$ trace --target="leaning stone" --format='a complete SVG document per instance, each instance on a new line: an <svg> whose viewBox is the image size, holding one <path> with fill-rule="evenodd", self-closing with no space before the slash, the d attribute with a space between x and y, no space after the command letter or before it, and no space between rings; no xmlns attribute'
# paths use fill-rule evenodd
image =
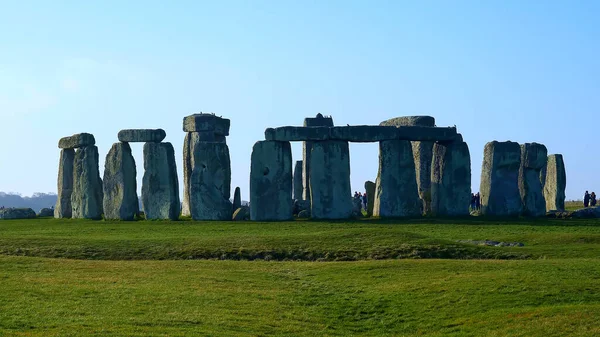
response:
<svg viewBox="0 0 600 337"><path fill-rule="evenodd" d="M130 147L128 143L115 143L106 156L103 183L103 190L104 196L103 201L104 219L111 220L121 220L130 221L134 220L139 211L136 181L136 165Z"/></svg>
<svg viewBox="0 0 600 337"><path fill-rule="evenodd" d="M546 215L546 204L543 193L542 185L540 181L541 170L546 166L547 156L547 150L544 145L536 143L526 143L521 145L521 163L519 171L519 189L523 206L523 215L537 217Z"/></svg>
<svg viewBox="0 0 600 337"><path fill-rule="evenodd" d="M471 169L470 154L468 145L464 142L449 144L442 144L436 143L433 147L433 158L431 167L431 213L435 215L450 216L466 216L470 214L469 209L471 198Z"/></svg>
<svg viewBox="0 0 600 337"><path fill-rule="evenodd" d="M297 200L302 200L303 198L303 180L302 175L303 165L303 161L296 161L294 171L293 182L294 186L293 187L294 199Z"/></svg>
<svg viewBox="0 0 600 337"><path fill-rule="evenodd" d="M151 220L158 219L178 220L180 211L179 186L173 145L169 142L161 143L157 143L149 142L144 145L143 153L144 159L144 173L142 185L142 203L146 219Z"/></svg>
<svg viewBox="0 0 600 337"><path fill-rule="evenodd" d="M554 154L548 156L545 171L546 172L544 188L544 194L547 210L556 210L563 211L564 207L566 182L566 172L562 154Z"/></svg>
<svg viewBox="0 0 600 337"><path fill-rule="evenodd" d="M494 141L486 144L484 150L484 157L482 167L480 191L481 201L481 212L483 215L506 216L515 216L520 214L522 210L522 203L518 185L518 180L520 164L521 152L519 144L515 142L500 142Z"/></svg>
<svg viewBox="0 0 600 337"><path fill-rule="evenodd" d="M370 181L366 181L364 185L365 190L367 195L367 217L369 217L373 216L374 201L375 199L376 185L374 182Z"/></svg>
<svg viewBox="0 0 600 337"><path fill-rule="evenodd" d="M72 209L72 217L78 219L101 219L103 211L103 184L99 174L99 161L98 148L95 146L88 146L78 149L75 154L74 165L73 191L71 199Z"/></svg>
<svg viewBox="0 0 600 337"><path fill-rule="evenodd" d="M327 141L325 142L316 142L312 143L310 171L311 207L311 216L318 219L343 219L351 217L353 208L350 181L350 163L348 142L339 141Z"/></svg>
<svg viewBox="0 0 600 337"><path fill-rule="evenodd" d="M230 200L231 172L229 150L227 144L223 143L213 143L199 142L194 145L189 144L192 150L190 163L191 171L189 193L189 202L191 215L194 220L230 220L233 212L232 205Z"/></svg>
<svg viewBox="0 0 600 337"><path fill-rule="evenodd" d="M63 149L61 151L59 163L59 170L57 182L57 187L58 191L57 200L54 211L54 218L72 218L72 207L71 200L73 189L73 172L74 166L75 150L71 149Z"/></svg>
<svg viewBox="0 0 600 337"><path fill-rule="evenodd" d="M42 208L38 214L38 217L50 217L54 216L54 210L49 208Z"/></svg>
<svg viewBox="0 0 600 337"><path fill-rule="evenodd" d="M239 187L236 187L234 194L233 203L233 209L237 210L237 209L241 207L241 191Z"/></svg>
<svg viewBox="0 0 600 337"><path fill-rule="evenodd" d="M183 132L198 132L209 131L215 134L225 136L229 135L230 124L230 120L225 118L220 117L213 114L204 114L195 114L188 116L183 119Z"/></svg>
<svg viewBox="0 0 600 337"><path fill-rule="evenodd" d="M119 131L118 136L118 140L121 142L155 142L159 143L164 140L166 136L166 132L162 129L127 129Z"/></svg>
<svg viewBox="0 0 600 337"><path fill-rule="evenodd" d="M380 123L379 125L384 126L418 126L431 127L435 127L435 118L431 116L401 116L403 117L398 117L387 120Z"/></svg>
<svg viewBox="0 0 600 337"><path fill-rule="evenodd" d="M250 191L250 216L252 221L269 221L288 220L292 218L292 169L291 146L289 142L259 141L254 145L251 158Z"/></svg>
<svg viewBox="0 0 600 337"><path fill-rule="evenodd" d="M58 148L63 149L69 149L82 148L82 147L95 145L95 139L93 135L88 133L81 133L68 137L64 137L59 140Z"/></svg>
<svg viewBox="0 0 600 337"><path fill-rule="evenodd" d="M233 213L232 218L233 221L246 221L250 220L250 208L247 206L244 206L237 208L235 212Z"/></svg>
<svg viewBox="0 0 600 337"><path fill-rule="evenodd" d="M0 210L0 219L8 220L13 219L27 219L36 218L36 213L30 208L8 208Z"/></svg>
<svg viewBox="0 0 600 337"><path fill-rule="evenodd" d="M373 215L381 217L407 217L420 216L422 213L422 206L419 198L416 180L414 163L411 145L409 141L394 140L396 141L386 141L380 142L379 165L378 175L377 179Z"/></svg>

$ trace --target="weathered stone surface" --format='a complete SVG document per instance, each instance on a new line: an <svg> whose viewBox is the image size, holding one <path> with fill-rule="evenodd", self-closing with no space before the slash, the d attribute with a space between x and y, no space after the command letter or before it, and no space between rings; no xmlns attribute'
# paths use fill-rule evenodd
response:
<svg viewBox="0 0 600 337"><path fill-rule="evenodd" d="M542 168L546 166L547 156L547 150L545 146L537 143L526 143L521 145L521 162L519 172L519 188L521 199L523 206L523 214L527 216L546 216L546 204L543 193L542 185L540 181L540 173Z"/></svg>
<svg viewBox="0 0 600 337"><path fill-rule="evenodd" d="M363 216L362 211L362 198L353 198L352 201L353 206L352 213L352 217L358 218Z"/></svg>
<svg viewBox="0 0 600 337"><path fill-rule="evenodd" d="M76 134L68 137L64 137L59 140L58 148L62 149L72 149L95 145L95 139L93 135L88 133L82 133Z"/></svg>
<svg viewBox="0 0 600 337"><path fill-rule="evenodd" d="M412 150L410 142L402 140L380 141L379 166L375 196L373 215L381 217L401 217L420 216L422 213L422 206L419 198Z"/></svg>
<svg viewBox="0 0 600 337"><path fill-rule="evenodd" d="M294 200L293 207L293 214L296 215L305 210L310 210L311 207L310 200Z"/></svg>
<svg viewBox="0 0 600 337"><path fill-rule="evenodd" d="M234 194L233 203L233 209L236 210L240 208L241 206L241 192L240 187L236 187Z"/></svg>
<svg viewBox="0 0 600 337"><path fill-rule="evenodd" d="M334 125L333 120L331 116L324 116L320 113L319 113L314 117L308 117L304 119L304 121L303 125L306 127L329 126L333 126Z"/></svg>
<svg viewBox="0 0 600 337"><path fill-rule="evenodd" d="M431 116L401 116L403 117L398 117L387 120L380 123L379 125L384 126L418 126L431 127L435 127L435 118Z"/></svg>
<svg viewBox="0 0 600 337"><path fill-rule="evenodd" d="M143 153L145 170L142 183L142 203L146 219L163 219L178 220L180 213L180 206L178 178L173 146L170 142L158 143L149 142L144 145Z"/></svg>
<svg viewBox="0 0 600 337"><path fill-rule="evenodd" d="M71 198L72 210L72 218L101 219L103 211L103 184L99 174L99 161L98 148L95 146L86 146L77 150L75 154L73 180L73 190Z"/></svg>
<svg viewBox="0 0 600 337"><path fill-rule="evenodd" d="M200 141L198 132L187 132L184 139L183 150L183 190L182 213L183 216L191 216L190 208L189 204L190 190L190 181L192 170L191 163L193 151L196 145Z"/></svg>
<svg viewBox="0 0 600 337"><path fill-rule="evenodd" d="M121 142L156 142L158 143L164 140L166 136L166 132L162 129L125 129L118 132L118 140Z"/></svg>
<svg viewBox="0 0 600 337"><path fill-rule="evenodd" d="M183 132L195 132L208 131L212 132L217 135L228 136L230 127L230 120L225 118L220 117L213 114L204 114L195 114L188 116L183 119Z"/></svg>
<svg viewBox="0 0 600 337"><path fill-rule="evenodd" d="M246 206L242 206L242 207L237 208L235 212L233 213L232 220L235 221L246 221L250 220L250 208Z"/></svg>
<svg viewBox="0 0 600 337"><path fill-rule="evenodd" d="M431 213L435 215L450 216L465 216L469 215L469 207L471 199L471 169L470 154L468 145L464 142L449 144L443 144L435 143L433 149L433 156L431 168Z"/></svg>
<svg viewBox="0 0 600 337"><path fill-rule="evenodd" d="M260 141L254 145L251 158L250 191L250 218L254 221L267 221L288 220L292 218L292 167L291 146L289 142Z"/></svg>
<svg viewBox="0 0 600 337"><path fill-rule="evenodd" d="M54 218L72 218L72 207L71 200L73 189L73 172L74 166L75 150L71 149L63 149L61 151L59 163L59 170L57 182L57 202L55 206L54 213Z"/></svg>
<svg viewBox="0 0 600 337"><path fill-rule="evenodd" d="M515 216L520 214L522 210L522 203L518 185L518 181L521 153L519 144L515 142L500 142L494 141L486 144L484 150L484 157L482 167L480 191L481 199L481 213L485 215L506 216Z"/></svg>
<svg viewBox="0 0 600 337"><path fill-rule="evenodd" d="M399 135L397 127L391 126L379 126L362 125L358 126L346 126L330 127L330 140L341 140L353 142L376 142L386 140L396 139Z"/></svg>
<svg viewBox="0 0 600 337"><path fill-rule="evenodd" d="M436 127L408 126L397 127L389 126L362 126L316 127L306 127L284 126L286 127L271 128L265 129L265 139L275 141L315 141L336 140L354 142L373 142L389 140L437 141L454 141L458 138L456 128L448 127L440 128Z"/></svg>
<svg viewBox="0 0 600 337"><path fill-rule="evenodd" d="M370 181L366 181L364 187L367 194L367 216L369 217L373 216L374 201L375 199L376 185L374 182Z"/></svg>
<svg viewBox="0 0 600 337"><path fill-rule="evenodd" d="M350 180L350 163L348 142L339 141L327 141L325 142L315 142L311 144L310 167L311 211L312 217L319 219L342 219L349 218L352 214L353 207Z"/></svg>
<svg viewBox="0 0 600 337"><path fill-rule="evenodd" d="M103 201L104 218L110 220L123 220L130 221L134 220L139 211L137 192L136 173L136 165L130 147L128 143L114 143L106 156L103 180L103 192L104 196Z"/></svg>
<svg viewBox="0 0 600 337"><path fill-rule="evenodd" d="M50 208L42 208L39 213L38 216L39 217L50 217L54 216L54 210Z"/></svg>
<svg viewBox="0 0 600 337"><path fill-rule="evenodd" d="M265 129L265 140L270 141L313 141L326 140L330 139L330 127L307 127L285 126L283 127Z"/></svg>
<svg viewBox="0 0 600 337"><path fill-rule="evenodd" d="M564 211L564 206L566 183L566 174L563 156L560 154L554 154L547 157L546 172L544 188L544 194L547 211L553 210Z"/></svg>
<svg viewBox="0 0 600 337"><path fill-rule="evenodd" d="M294 191L293 192L295 201L296 200L302 200L303 198L303 179L302 175L303 171L303 161L296 161L294 169L293 184Z"/></svg>
<svg viewBox="0 0 600 337"><path fill-rule="evenodd" d="M306 219L311 218L311 211L309 210L303 210L299 212L297 216L300 219Z"/></svg>
<svg viewBox="0 0 600 337"><path fill-rule="evenodd" d="M310 167L311 157L312 141L303 141L303 167L302 171L303 189L303 199L307 200L311 200L310 183ZM324 117L323 115L319 113L313 118L305 118L304 123L304 127L333 127L334 125L333 119Z"/></svg>
<svg viewBox="0 0 600 337"><path fill-rule="evenodd" d="M215 143L199 142L192 146L190 143L190 149L192 150L190 164L191 174L190 178L189 199L190 211L191 215L194 220L227 220L231 219L233 210L230 200L231 176L231 169L229 151L227 144L223 143Z"/></svg>
<svg viewBox="0 0 600 337"><path fill-rule="evenodd" d="M226 143L226 136L218 134L216 134L213 132L208 131L205 131L201 132L193 132L196 134L193 136L198 138L198 141L205 142L213 142Z"/></svg>
<svg viewBox="0 0 600 337"><path fill-rule="evenodd" d="M13 219L25 219L36 218L36 213L30 208L6 208L1 210L0 211L0 219L8 220Z"/></svg>
<svg viewBox="0 0 600 337"><path fill-rule="evenodd" d="M597 207L588 207L576 210L571 213L570 212L570 217L577 218L600 218L600 206L595 206Z"/></svg>

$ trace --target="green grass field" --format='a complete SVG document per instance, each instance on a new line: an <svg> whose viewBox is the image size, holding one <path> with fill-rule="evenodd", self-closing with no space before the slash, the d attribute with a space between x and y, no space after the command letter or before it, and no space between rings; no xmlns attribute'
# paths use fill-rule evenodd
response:
<svg viewBox="0 0 600 337"><path fill-rule="evenodd" d="M352 336L591 336L600 334L597 318L600 314L600 220L529 219L499 220L475 218L453 220L427 219L395 221L366 220L351 222L323 222L301 221L279 223L158 222L117 222L44 219L0 221L0 336L21 336ZM489 240L524 243L525 247L488 247L462 243L461 240Z"/></svg>

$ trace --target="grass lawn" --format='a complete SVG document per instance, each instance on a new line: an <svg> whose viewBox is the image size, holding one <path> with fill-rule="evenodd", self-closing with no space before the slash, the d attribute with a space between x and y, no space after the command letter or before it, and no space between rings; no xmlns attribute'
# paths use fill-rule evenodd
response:
<svg viewBox="0 0 600 337"><path fill-rule="evenodd" d="M596 220L487 220L472 218L459 220L420 220L392 221L251 223L181 222L111 222L44 219L0 221L0 336L71 336L92 335L115 336L363 336L591 336L600 334L600 222ZM458 240L485 240L523 242L525 247L485 247L459 243Z"/></svg>

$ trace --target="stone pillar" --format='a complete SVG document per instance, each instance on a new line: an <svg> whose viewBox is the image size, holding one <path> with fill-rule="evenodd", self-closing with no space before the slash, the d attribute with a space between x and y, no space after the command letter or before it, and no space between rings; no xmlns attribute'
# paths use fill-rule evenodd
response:
<svg viewBox="0 0 600 337"><path fill-rule="evenodd" d="M434 142L428 141L411 141L413 153L419 197L422 203L423 211L426 215L431 212L431 167L433 155L433 148ZM435 127L435 118L430 116L403 116L384 121L379 124L382 126L414 126Z"/></svg>
<svg viewBox="0 0 600 337"><path fill-rule="evenodd" d="M310 184L311 192L311 214L313 218L320 219L343 219L351 217L353 208L351 187L350 182L350 172L349 149L348 142L342 141L318 141L311 144Z"/></svg>
<svg viewBox="0 0 600 337"><path fill-rule="evenodd" d="M233 209L234 211L241 207L241 192L240 187L236 187L234 194L233 203Z"/></svg>
<svg viewBox="0 0 600 337"><path fill-rule="evenodd" d="M303 200L303 161L296 161L294 171L293 182L293 186L294 200Z"/></svg>
<svg viewBox="0 0 600 337"><path fill-rule="evenodd" d="M422 203L419 198L412 148L409 141L398 140L380 141L379 165L374 204L373 215L381 217L409 217L420 216L422 213Z"/></svg>
<svg viewBox="0 0 600 337"><path fill-rule="evenodd" d="M267 141L259 141L254 145L251 158L250 191L250 219L254 221L279 221L292 219L292 166L291 147L289 142Z"/></svg>
<svg viewBox="0 0 600 337"><path fill-rule="evenodd" d="M431 214L445 216L467 216L470 214L469 209L471 198L471 170L470 153L467 143L461 141L452 143L435 143L433 149L433 155L431 173Z"/></svg>
<svg viewBox="0 0 600 337"><path fill-rule="evenodd" d="M544 145L536 143L526 143L521 145L521 160L519 172L519 188L521 199L523 206L523 215L537 217L546 215L546 204L543 193L542 185L540 179L542 168L546 167L547 155L547 150Z"/></svg>
<svg viewBox="0 0 600 337"><path fill-rule="evenodd" d="M145 170L142 183L142 203L146 219L150 220L157 219L163 219L178 220L180 212L180 205L179 190L177 172L173 146L170 142L160 143L149 142L144 144L143 154L144 158L144 168Z"/></svg>
<svg viewBox="0 0 600 337"><path fill-rule="evenodd" d="M104 196L103 201L104 218L108 220L125 220L129 221L134 220L139 211L136 181L136 166L129 143L115 143L106 156L103 183L103 192Z"/></svg>
<svg viewBox="0 0 600 337"><path fill-rule="evenodd" d="M311 168L311 152L313 141L304 141L303 144L303 178L303 199L307 200L311 200L310 180ZM330 127L334 125L332 117L324 117L322 114L318 113L315 118L305 118L304 123L304 127L309 127L328 126Z"/></svg>
<svg viewBox="0 0 600 337"><path fill-rule="evenodd" d="M71 198L73 189L73 170L75 154L75 149L63 149L61 151L59 163L59 170L57 182L58 193L57 198L57 202L54 211L54 218L71 218L72 212Z"/></svg>
<svg viewBox="0 0 600 337"><path fill-rule="evenodd" d="M564 211L564 206L566 183L566 174L563 156L559 154L548 155L547 159L544 189L544 194L546 205L546 211L556 210L560 211Z"/></svg>
<svg viewBox="0 0 600 337"><path fill-rule="evenodd" d="M373 216L374 201L375 199L376 185L374 182L370 181L366 181L364 186L367 194L367 217L369 217Z"/></svg>
<svg viewBox="0 0 600 337"><path fill-rule="evenodd" d="M486 144L484 150L484 157L482 167L480 191L481 203L481 211L483 215L506 216L515 216L520 214L522 210L522 203L519 190L518 181L519 172L521 157L521 152L519 144L515 142L500 142L494 141Z"/></svg>
<svg viewBox="0 0 600 337"><path fill-rule="evenodd" d="M103 211L103 185L99 173L99 161L98 148L94 145L77 148L74 160L73 189L71 200L72 208L72 218L101 219Z"/></svg>

